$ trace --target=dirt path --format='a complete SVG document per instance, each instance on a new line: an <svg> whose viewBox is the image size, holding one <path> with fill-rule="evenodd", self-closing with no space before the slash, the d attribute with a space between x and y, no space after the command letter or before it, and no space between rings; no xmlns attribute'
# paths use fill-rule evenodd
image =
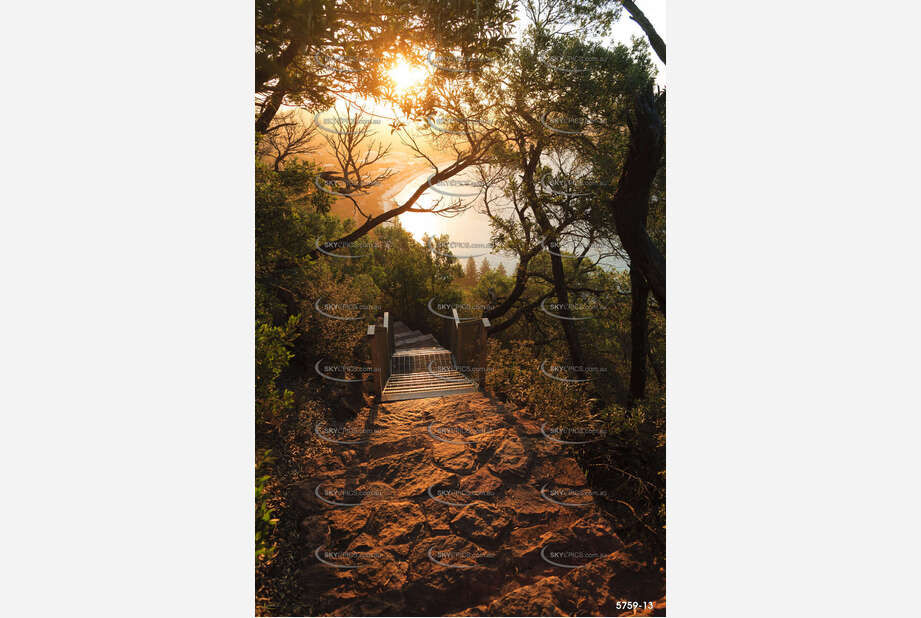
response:
<svg viewBox="0 0 921 618"><path fill-rule="evenodd" d="M317 430L333 450L318 463L313 479L299 488L297 502L305 513L302 527L309 541L299 574L321 613L335 615L505 615L664 615L662 576L630 558L634 553L620 541L606 515L595 506L579 467L564 445L546 437L539 424L479 393L452 397L394 402L365 409L349 427L321 427ZM618 607L617 602L639 602L637 610ZM644 603L655 602L655 609L643 608Z"/></svg>

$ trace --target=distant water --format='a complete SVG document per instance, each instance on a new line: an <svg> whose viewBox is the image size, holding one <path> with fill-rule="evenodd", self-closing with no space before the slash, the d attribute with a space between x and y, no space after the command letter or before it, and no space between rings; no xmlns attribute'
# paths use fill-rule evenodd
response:
<svg viewBox="0 0 921 618"><path fill-rule="evenodd" d="M450 240L452 253L464 264L469 256L474 258L478 266L485 257L494 268L501 262L510 274L517 263L517 255L494 252L490 246L490 222L480 199L467 210L453 217L445 217L430 213L405 213L399 216L402 227L411 233L416 240L421 241L424 234L431 236L447 234ZM478 191L478 187L460 184L443 184L427 190L417 201L414 208L430 208L438 199L442 199L441 207L445 207L458 198L468 203ZM404 203L420 185L426 182L433 172L428 171L410 180L394 198L397 203ZM470 183L476 180L476 170L466 170L450 180L456 183ZM507 205L498 209L503 215L511 210Z"/></svg>
<svg viewBox="0 0 921 618"><path fill-rule="evenodd" d="M423 235L435 236L445 234L449 236L452 253L463 263L472 256L479 265L485 257L494 268L500 263L504 264L508 273L512 274L518 260L515 254L505 254L493 251L490 245L490 222L480 197L465 211L453 217L445 217L431 213L404 213L398 217L402 227L411 233L415 239L421 242ZM429 189L418 199L414 208L428 208L441 197L443 208L458 198L467 203L473 200L479 188L475 183L478 178L476 169L467 169L446 182ZM410 180L393 198L398 203L404 203L420 185L426 182L433 172L428 171ZM515 211L507 200L497 200L491 204L492 213L506 218ZM604 268L623 269L628 265L621 260L608 259L603 262Z"/></svg>

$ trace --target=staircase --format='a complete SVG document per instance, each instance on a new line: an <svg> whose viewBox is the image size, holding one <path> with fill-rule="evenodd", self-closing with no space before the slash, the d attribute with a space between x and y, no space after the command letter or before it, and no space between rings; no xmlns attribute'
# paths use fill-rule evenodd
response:
<svg viewBox="0 0 921 618"><path fill-rule="evenodd" d="M393 353L391 357L390 375L381 394L381 401L384 402L472 393L477 391L476 384L454 368L455 364L450 351L441 346L431 334L424 334L416 330L411 330L400 321L393 323Z"/></svg>

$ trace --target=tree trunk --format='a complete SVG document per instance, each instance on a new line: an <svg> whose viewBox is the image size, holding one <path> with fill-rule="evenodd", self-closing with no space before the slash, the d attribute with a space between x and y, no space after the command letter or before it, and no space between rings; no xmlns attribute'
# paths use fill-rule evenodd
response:
<svg viewBox="0 0 921 618"><path fill-rule="evenodd" d="M262 66L256 67L255 74L255 84L254 88L255 92L261 92L266 88L266 84L274 79L281 79L289 67L299 55L303 54L307 46L307 37L300 37L292 40L278 56L276 60L272 63L275 67L269 66L268 61Z"/></svg>
<svg viewBox="0 0 921 618"><path fill-rule="evenodd" d="M615 195L608 202L608 207L612 211L617 232L623 246L630 258L631 269L636 268L642 273L650 289L664 312L666 304L665 258L652 241L646 230L645 223L651 186L661 163L665 148L664 127L656 107L660 95L653 96L651 89L635 98L634 115L630 123L631 134L629 150Z"/></svg>
<svg viewBox="0 0 921 618"><path fill-rule="evenodd" d="M655 52L664 64L666 63L666 47L664 42L648 19L632 0L621 0L621 3L627 10L630 14L632 19L642 28Z"/></svg>
<svg viewBox="0 0 921 618"><path fill-rule="evenodd" d="M407 200L404 204L368 219L360 226L351 232L334 241L325 242L319 247L324 251L330 251L352 242L364 236L378 226L410 209L426 190L432 185L452 177L470 166L478 163L475 159L470 158L456 161L444 169L437 172L425 183L421 184ZM320 252L317 248L308 252L307 256L312 260L317 259ZM354 198L348 197L354 201Z"/></svg>
<svg viewBox="0 0 921 618"><path fill-rule="evenodd" d="M271 123L279 109L284 99L286 92L279 86L270 96L256 122L255 131L259 133L265 134L268 130Z"/></svg>
<svg viewBox="0 0 921 618"><path fill-rule="evenodd" d="M564 318L560 320L568 346L572 365L580 369L573 371L577 380L583 378L584 373L581 369L583 365L583 357L581 345L574 320L565 318L572 318L568 298L568 294L562 260L562 256L553 254L560 251L549 251L552 269L555 294L562 308L557 313ZM534 175L543 147L542 142L530 148L527 159L523 158L524 168L522 178L530 206L543 236L544 243L555 236L557 231L553 227L537 195L534 185Z"/></svg>
<svg viewBox="0 0 921 618"><path fill-rule="evenodd" d="M631 294L631 361L630 392L632 399L637 400L645 398L645 394L647 378L647 357L649 349L648 328L648 300L649 288L641 272L637 269L631 267L630 272Z"/></svg>
<svg viewBox="0 0 921 618"><path fill-rule="evenodd" d="M561 323L570 353L570 358L572 365L581 369L583 365L583 356L581 344L575 322L572 318L572 313L570 307L564 269L558 246L556 251L549 250L552 270L555 295L561 307L553 312L561 316ZM532 209L545 239L551 237L555 232L548 217L534 195L535 200L532 204ZM580 370L575 370L576 378L582 378L584 373ZM527 177L526 182L532 180Z"/></svg>
<svg viewBox="0 0 921 618"><path fill-rule="evenodd" d="M553 274L555 294L561 304L561 308L554 312L566 318L572 318L572 313L570 309L564 271L561 256L551 254L551 262ZM581 369L583 365L583 355L578 332L576 326L576 322L571 319L561 319L562 325L569 350L572 364L579 369L573 371L578 378L584 377Z"/></svg>

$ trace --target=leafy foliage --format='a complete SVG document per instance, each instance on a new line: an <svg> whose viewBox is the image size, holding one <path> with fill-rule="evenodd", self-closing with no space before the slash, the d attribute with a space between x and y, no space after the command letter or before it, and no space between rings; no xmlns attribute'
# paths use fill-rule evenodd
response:
<svg viewBox="0 0 921 618"><path fill-rule="evenodd" d="M299 316L291 316L283 326L274 326L257 320L256 329L256 421L277 425L282 416L293 404L293 393L286 389L279 389L276 385L276 381L281 373L287 366L288 362L293 355L290 350L293 341Z"/></svg>
<svg viewBox="0 0 921 618"><path fill-rule="evenodd" d="M257 562L270 563L276 555L277 549L277 543L273 540L274 530L279 520L273 516L273 511L268 504L268 495L266 489L271 477L267 474L260 474L260 469L273 460L269 451L264 454L262 460L256 464L255 492L255 557Z"/></svg>

